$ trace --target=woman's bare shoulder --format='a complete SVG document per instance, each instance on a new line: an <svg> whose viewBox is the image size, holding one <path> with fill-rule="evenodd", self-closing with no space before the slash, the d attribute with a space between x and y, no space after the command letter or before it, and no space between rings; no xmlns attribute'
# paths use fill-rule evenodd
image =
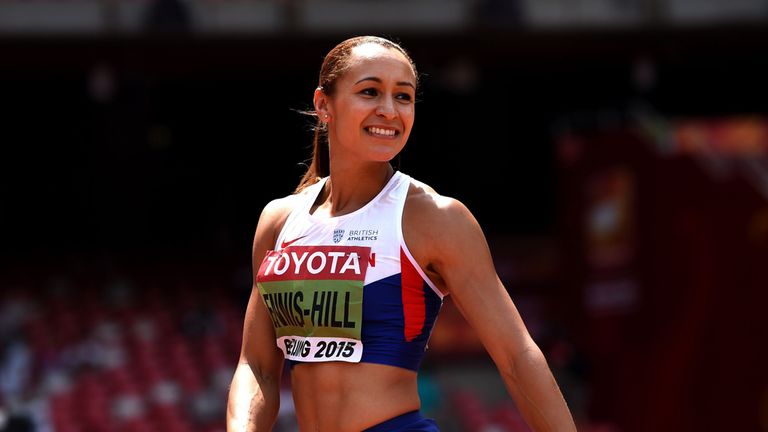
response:
<svg viewBox="0 0 768 432"><path fill-rule="evenodd" d="M260 215L256 232L256 237L255 242L268 245L273 244L277 239L278 235L293 209L298 205L308 192L305 190L300 192L274 199L265 205Z"/></svg>
<svg viewBox="0 0 768 432"><path fill-rule="evenodd" d="M260 222L266 218L269 221L278 223L285 220L298 203L303 202L311 192L310 188L308 187L304 189L286 196L274 199L266 204L262 212Z"/></svg>
<svg viewBox="0 0 768 432"><path fill-rule="evenodd" d="M440 194L427 184L414 180L410 186L403 214L403 231L404 241L419 264L440 287L441 291L446 292L451 291L442 285L442 276L437 277L433 271L440 273L441 264L453 261L452 257L460 253L460 250L470 246L482 237L480 228L475 218L462 202L454 198Z"/></svg>
<svg viewBox="0 0 768 432"><path fill-rule="evenodd" d="M261 221L265 219L269 220L279 220L287 217L293 209L303 192L278 198L272 200L265 205L262 211Z"/></svg>
<svg viewBox="0 0 768 432"><path fill-rule="evenodd" d="M424 224L430 226L459 223L472 215L465 205L457 199L449 196L442 195L429 185L418 180L412 179L410 185L406 202L406 211L410 217L409 218L420 225Z"/></svg>

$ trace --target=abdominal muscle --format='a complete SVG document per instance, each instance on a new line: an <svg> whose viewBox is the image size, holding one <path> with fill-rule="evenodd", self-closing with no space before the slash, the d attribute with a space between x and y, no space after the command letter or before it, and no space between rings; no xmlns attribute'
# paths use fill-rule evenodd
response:
<svg viewBox="0 0 768 432"><path fill-rule="evenodd" d="M301 431L334 432L358 432L404 413L419 409L420 403L417 388L416 372L401 368L386 365L366 363L326 362L324 363L299 363L294 366L291 373L291 384L298 423Z"/></svg>

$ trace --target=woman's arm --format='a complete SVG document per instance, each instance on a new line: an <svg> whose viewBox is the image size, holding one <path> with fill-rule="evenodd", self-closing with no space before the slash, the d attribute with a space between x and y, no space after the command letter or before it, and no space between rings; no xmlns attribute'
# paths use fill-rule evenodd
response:
<svg viewBox="0 0 768 432"><path fill-rule="evenodd" d="M282 354L276 346L274 334L270 337L267 330L273 331L272 324L260 309L264 308L258 291L254 286L246 315L243 336L243 344L239 361L230 388L227 409L227 432L271 431L279 411L280 389L280 380L282 372Z"/></svg>
<svg viewBox="0 0 768 432"><path fill-rule="evenodd" d="M256 285L256 277L262 259L268 250L273 249L276 239L277 227L281 226L287 214L287 209L284 200L275 200L266 206L260 218L254 240L252 258L254 281L244 320L243 338L240 357L230 388L227 409L227 432L271 431L279 412L280 385L283 363L283 354L276 346L274 329L266 307Z"/></svg>
<svg viewBox="0 0 768 432"><path fill-rule="evenodd" d="M481 228L469 210L459 201L434 194L425 194L414 200L410 210L406 209L409 223L403 228L407 237L416 243L411 251L422 259L430 273L436 273L441 288L452 296L454 302L477 334L497 366L510 394L529 425L536 431L576 431L571 414L541 351L530 336L507 291L497 276L488 246Z"/></svg>

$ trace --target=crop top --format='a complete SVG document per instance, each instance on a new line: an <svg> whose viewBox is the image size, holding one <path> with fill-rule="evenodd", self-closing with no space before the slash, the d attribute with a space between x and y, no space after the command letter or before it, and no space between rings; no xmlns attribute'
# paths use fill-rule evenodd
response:
<svg viewBox="0 0 768 432"><path fill-rule="evenodd" d="M444 297L415 261L404 242L402 231L402 214L411 178L397 171L375 198L356 211L336 217L319 217L309 213L327 178L309 187L289 215L277 239L274 250L268 252L260 265L256 282L275 328L277 345L287 359L296 362L313 362L336 361L376 363L417 370L426 350L427 343Z"/></svg>

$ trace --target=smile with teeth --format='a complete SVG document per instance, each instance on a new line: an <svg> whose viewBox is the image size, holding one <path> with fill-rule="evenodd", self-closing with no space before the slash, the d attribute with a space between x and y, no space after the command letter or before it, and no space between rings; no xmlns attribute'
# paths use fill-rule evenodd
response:
<svg viewBox="0 0 768 432"><path fill-rule="evenodd" d="M397 131L393 129L387 129L376 127L367 127L366 130L373 135L377 136L388 137L394 137L397 133Z"/></svg>

